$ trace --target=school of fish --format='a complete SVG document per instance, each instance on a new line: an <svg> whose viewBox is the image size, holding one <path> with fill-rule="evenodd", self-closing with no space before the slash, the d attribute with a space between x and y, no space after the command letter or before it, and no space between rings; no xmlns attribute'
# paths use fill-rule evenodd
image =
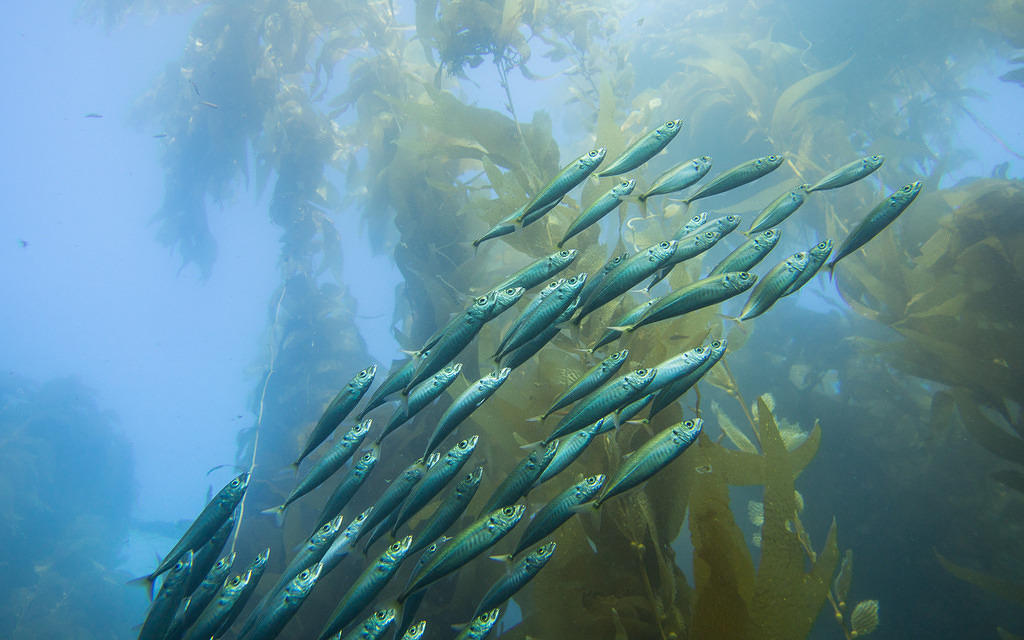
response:
<svg viewBox="0 0 1024 640"><path fill-rule="evenodd" d="M317 527L251 609L235 635L245 640L272 640L283 630L318 583L364 542L364 555L381 536L391 542L380 553L366 555L363 571L353 578L317 637L321 639L379 639L392 628L396 639L426 638L428 620L413 621L427 590L492 548L518 527L518 541L502 557L509 563L506 573L476 602L466 603L467 621L458 632L437 628L432 637L484 638L496 624L504 605L552 560L557 546L547 538L572 517L639 486L681 455L703 432L699 416L662 429L614 468L562 482L557 479L597 436L617 429L649 407L648 419L675 402L725 355L726 340L710 340L659 363L622 370L631 353L625 348L605 356L556 397L536 422L560 413L558 421L543 441L524 447L523 456L467 523L462 519L480 486L484 465L462 472L485 433L468 435L446 450L444 445L470 415L500 389L513 370L531 358L561 331L572 331L590 313L621 298L652 277L647 292L681 263L704 254L741 225L740 215L694 215L673 236L634 253L613 256L600 271L557 278L583 251L602 247L562 248L567 242L626 202L636 203L647 216L648 199L693 187L711 171L712 158L705 155L675 165L634 197L637 178L619 179L571 222L554 253L525 266L476 298L380 384L346 431L336 434L374 385L376 364L362 369L330 400L294 462L295 469L333 437L281 504L264 511L281 519L289 506L347 468L323 508ZM782 224L815 192L838 188L865 178L881 167L885 158L875 154L840 167L816 182L783 192L757 215L741 244L696 281L636 305L611 323L590 353L648 325L667 321L751 291L737 321L753 319L809 282L824 266L832 274L838 262L870 241L906 209L922 190L920 181L906 185L877 204L849 233L830 262L832 239L786 257L760 277L750 272L778 245ZM224 636L246 608L269 562L269 548L231 577L235 553L221 556L251 477L242 472L216 494L152 573L137 581L149 586L152 604L139 633L140 640L209 640ZM673 119L644 135L600 171L607 149L596 148L573 160L533 197L472 244L513 233L542 218L585 180L629 174L666 149L684 125ZM493 347L494 370L473 383L450 404L436 424L425 427L415 416L443 395L460 375L463 366L455 360L484 327L544 283ZM423 452L362 513L342 515L379 461L386 436L411 423L429 436ZM682 200L685 204L733 190L770 174L785 163L782 154L751 159L712 178ZM524 499L536 486L553 481L565 489L527 519ZM370 446L362 446L375 422L367 413L397 399L391 414ZM387 590L404 565L413 565L402 588ZM416 521L414 517L434 504L432 516ZM412 520L422 523L407 534L402 528ZM153 597L154 582L163 575L160 588Z"/></svg>

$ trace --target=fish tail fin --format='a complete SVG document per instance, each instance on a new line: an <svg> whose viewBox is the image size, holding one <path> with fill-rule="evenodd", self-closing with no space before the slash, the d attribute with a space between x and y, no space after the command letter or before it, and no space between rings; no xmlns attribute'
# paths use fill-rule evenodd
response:
<svg viewBox="0 0 1024 640"><path fill-rule="evenodd" d="M156 579L156 576L150 574L129 581L127 584L133 586L140 586L146 588L149 598L152 601L154 597L154 587Z"/></svg>
<svg viewBox="0 0 1024 640"><path fill-rule="evenodd" d="M526 422L543 422L546 418L548 414L544 413L546 414L542 414L528 418L527 417Z"/></svg>
<svg viewBox="0 0 1024 640"><path fill-rule="evenodd" d="M608 326L608 329L621 332L621 333L625 333L632 332L636 326L635 324L630 324L627 325Z"/></svg>
<svg viewBox="0 0 1024 640"><path fill-rule="evenodd" d="M837 262L835 260L830 262L825 266L828 272L830 281L835 282L835 274L834 270Z"/></svg>
<svg viewBox="0 0 1024 640"><path fill-rule="evenodd" d="M541 449L546 446L547 446L547 442L544 440L522 444L519 448L526 451L531 451Z"/></svg>
<svg viewBox="0 0 1024 640"><path fill-rule="evenodd" d="M296 476L298 475L301 461L301 458L287 466L286 469L291 470Z"/></svg>
<svg viewBox="0 0 1024 640"><path fill-rule="evenodd" d="M505 563L507 565L512 563L514 557L513 554L500 554L488 556L490 559L496 561Z"/></svg>
<svg viewBox="0 0 1024 640"><path fill-rule="evenodd" d="M282 504L277 506L267 509L261 511L261 513L274 516L277 526L280 527L284 525L284 515L287 504Z"/></svg>

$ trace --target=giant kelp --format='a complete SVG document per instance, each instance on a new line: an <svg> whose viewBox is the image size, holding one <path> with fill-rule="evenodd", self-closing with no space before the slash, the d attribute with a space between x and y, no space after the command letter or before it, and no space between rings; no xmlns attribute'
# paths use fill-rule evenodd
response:
<svg viewBox="0 0 1024 640"><path fill-rule="evenodd" d="M658 121L683 115L687 126L676 145L711 152L720 167L770 150L787 153L790 181L807 181L868 148L891 156L887 179L902 180L925 166L936 184L952 157L945 120L965 95L954 90L975 58L985 21L969 22L964 3L944 2L943 10L908 2L899 21L867 11L854 11L848 24L866 25L873 45L851 59L841 40L822 33L820 7L785 9L786 19L736 0L644 25L617 3L424 0L415 3L415 36L386 2L264 2L207 2L180 65L167 73L151 102L167 132L167 195L158 215L163 239L203 270L211 269L213 240L206 229L207 203L227 196L253 162L258 183L274 182L270 218L282 228L281 285L271 302L268 365L253 398L260 421L242 436L240 461L273 470L291 460L306 425L345 379L367 363L340 268L337 227L352 229L358 206L376 247L392 251L405 281L396 307L395 328L404 348L414 349L472 294L485 289L523 262L548 253L566 223L598 190L590 184L541 222L473 251L467 241L519 207L575 149L559 143L559 122L542 110L519 118L508 76L517 69L530 79L529 60L571 64L563 75L573 145L605 144L613 155ZM837 556L834 529L816 552L800 523L793 481L817 451L820 431L792 451L783 446L769 406L750 412L724 367L709 380L740 399L754 438L718 419L737 450L707 438L642 489L607 504L598 522L580 518L558 531L558 557L520 598L525 618L516 635L583 637L585 631L616 629L619 637L805 636L826 599ZM545 428L521 420L545 409L553 389L562 388L587 364L578 343L590 341L617 309L610 304L585 322L581 334L565 333L518 372L460 431L483 434L479 454L489 462L483 493L490 492L520 456L519 443L546 436ZM708 309L666 327L642 330L622 341L647 365L723 331L716 309ZM732 516L728 487L764 485L765 520L757 563ZM950 48L909 70L900 56L884 59L879 43L905 41L896 26L928 21L928 37L948 41ZM311 508L300 502L281 534L266 521L248 518L241 543L253 547L275 540L275 562L308 530ZM618 246L643 246L670 235L681 220L679 206L668 204L665 218L630 219L629 205L621 207ZM614 437L593 445L575 467L580 470L607 469L646 438L645 428L627 424ZM820 203L826 216L801 215L820 233L837 234L857 206L871 201L868 185ZM472 564L457 576L454 599L431 596L436 607L470 601L495 568ZM696 561L691 585L677 562L673 546L688 514ZM288 632L301 635L335 604L324 589ZM467 78L505 90L505 114L473 105L478 92ZM387 455L364 502L408 461ZM271 494L288 488L261 478L249 500L273 505ZM773 181L735 209L755 209L784 187ZM588 249L573 267L594 272L607 256ZM674 270L669 282L678 287L696 278L700 264ZM423 435L411 429L394 433L391 453ZM462 623L467 612L452 606L436 617ZM884 304L906 302L920 290L906 286ZM472 348L463 358L470 378L482 360ZM502 322L486 327L479 339L494 345ZM595 227L575 240L592 249L600 235ZM731 349L737 351L746 333L729 330ZM650 426L660 428L679 415L675 408ZM721 16L742 14L742 24L723 24ZM346 175L347 190L338 189L333 171ZM107 3L112 15L125 10L121 0ZM779 587L797 595L779 603ZM587 537L603 560L596 564ZM541 487L538 500L556 488Z"/></svg>

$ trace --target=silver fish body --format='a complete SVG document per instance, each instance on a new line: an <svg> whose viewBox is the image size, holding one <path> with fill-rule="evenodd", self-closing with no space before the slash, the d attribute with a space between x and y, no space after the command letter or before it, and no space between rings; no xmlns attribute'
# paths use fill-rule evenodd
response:
<svg viewBox="0 0 1024 640"><path fill-rule="evenodd" d="M590 275L580 294L579 299L581 303L585 303L589 299L600 284L607 275L619 267L628 257L629 253L624 253L619 255L614 256L605 263L599 272Z"/></svg>
<svg viewBox="0 0 1024 640"><path fill-rule="evenodd" d="M640 166L652 158L665 148L678 134L682 127L682 120L678 119L668 121L655 129L645 134L629 147L606 168L598 174L599 178L619 175L630 171Z"/></svg>
<svg viewBox="0 0 1024 640"><path fill-rule="evenodd" d="M185 591L184 597L188 598L206 580L207 576L219 561L222 551L236 524L236 520L233 513L209 540L199 548L195 550L189 579Z"/></svg>
<svg viewBox="0 0 1024 640"><path fill-rule="evenodd" d="M534 311L543 305L553 296L558 292L567 279L560 278L550 282L537 293L527 306L513 322L506 331L497 348L498 354L502 351L512 337L526 321Z"/></svg>
<svg viewBox="0 0 1024 640"><path fill-rule="evenodd" d="M705 373L720 360L727 350L727 341L724 337L706 345L710 352L708 357L700 366L690 373L678 378L661 388L653 398L648 420L680 397L702 378Z"/></svg>
<svg viewBox="0 0 1024 640"><path fill-rule="evenodd" d="M500 617L501 613L501 608L495 608L480 615L475 618L463 629L458 634L454 640L481 640L487 636Z"/></svg>
<svg viewBox="0 0 1024 640"><path fill-rule="evenodd" d="M374 510L357 537L357 540L369 533L376 526L387 519L402 503L429 470L438 461L440 454L431 454L429 459L420 458L408 466L395 480L390 483L383 493L374 504Z"/></svg>
<svg viewBox="0 0 1024 640"><path fill-rule="evenodd" d="M584 478L559 494L536 513L528 525L522 536L511 555L514 557L552 533L573 516L579 506L591 500L601 488L605 480L605 475L599 474Z"/></svg>
<svg viewBox="0 0 1024 640"><path fill-rule="evenodd" d="M439 538L452 526L465 511L478 489L482 478L483 466L478 466L464 477L454 489L439 505L428 521L417 531L414 537L414 545L410 552L415 552L426 547Z"/></svg>
<svg viewBox="0 0 1024 640"><path fill-rule="evenodd" d="M599 348L617 339L625 332L611 327L629 326L638 321L647 311L661 300L663 296L655 296L648 300L627 311L625 314L614 320L610 326L601 337L590 349L591 353Z"/></svg>
<svg viewBox="0 0 1024 640"><path fill-rule="evenodd" d="M654 368L657 372L654 378L644 391L645 394L651 394L659 391L676 380L693 372L706 362L711 353L711 349L705 346L699 346L676 355L658 364Z"/></svg>
<svg viewBox="0 0 1024 640"><path fill-rule="evenodd" d="M702 231L688 235L679 240L673 256L659 269L646 289L648 291L656 284L668 276L675 265L700 255L715 245L723 237L720 232L712 230L710 231Z"/></svg>
<svg viewBox="0 0 1024 640"><path fill-rule="evenodd" d="M826 239L808 250L808 265L797 279L785 292L782 296L787 296L794 293L807 283L810 279L814 277L826 262L833 248L833 244L831 239Z"/></svg>
<svg viewBox="0 0 1024 640"><path fill-rule="evenodd" d="M556 426L552 434L542 441L546 444L556 439L584 428L608 414L630 403L644 395L644 390L653 380L657 372L653 369L637 369L607 383L579 402Z"/></svg>
<svg viewBox="0 0 1024 640"><path fill-rule="evenodd" d="M408 596L402 606L402 618L396 631L401 632L410 626L426 594L426 590L421 590ZM442 536L425 548L416 563L411 572L404 588L408 587L412 580L420 571L452 538L446 536Z"/></svg>
<svg viewBox="0 0 1024 640"><path fill-rule="evenodd" d="M526 217L554 201L559 200L593 173L604 159L606 152L605 147L600 147L580 156L567 165L527 203L522 212L516 219L516 223L522 223Z"/></svg>
<svg viewBox="0 0 1024 640"><path fill-rule="evenodd" d="M440 418L428 442L424 456L428 455L443 442L446 437L451 433L492 395L507 379L512 369L506 368L488 374L471 385L447 408Z"/></svg>
<svg viewBox="0 0 1024 640"><path fill-rule="evenodd" d="M767 229L748 239L727 256L712 269L708 275L712 276L732 272L748 271L763 260L777 244L781 236L781 229Z"/></svg>
<svg viewBox="0 0 1024 640"><path fill-rule="evenodd" d="M243 610L259 584L265 572L270 555L269 547L255 557L245 572L250 575L248 582L243 586L242 591L231 606L211 637L218 638L226 633ZM208 636L203 636L200 640L208 640Z"/></svg>
<svg viewBox="0 0 1024 640"><path fill-rule="evenodd" d="M293 464L297 468L302 460L327 439L355 407L372 384L376 371L376 365L372 365L357 373L331 401L314 427L301 454Z"/></svg>
<svg viewBox="0 0 1024 640"><path fill-rule="evenodd" d="M526 556L510 568L508 572L497 581L491 587L484 595L473 614L474 619L482 613L500 607L527 584L548 562L556 549L556 542L548 542Z"/></svg>
<svg viewBox="0 0 1024 640"><path fill-rule="evenodd" d="M501 362L506 368L513 369L524 363L557 335L560 331L562 326L571 319L581 300L577 297L555 321L552 325L544 329L538 334L508 354Z"/></svg>
<svg viewBox="0 0 1024 640"><path fill-rule="evenodd" d="M605 277L589 299L584 302L575 321L577 325L586 315L628 291L653 274L670 260L677 247L677 240L660 242L629 258Z"/></svg>
<svg viewBox="0 0 1024 640"><path fill-rule="evenodd" d="M195 591L183 602L170 627L165 635L163 640L177 640L183 636L187 629L193 626L204 611L211 603L225 584L236 556L235 552L229 555L219 559L211 568Z"/></svg>
<svg viewBox="0 0 1024 640"><path fill-rule="evenodd" d="M244 472L234 478L217 493L204 508L174 546L163 559L153 573L141 579L151 587L156 577L175 566L178 560L189 551L203 546L233 514L235 509L244 496L249 480L249 474Z"/></svg>
<svg viewBox="0 0 1024 640"><path fill-rule="evenodd" d="M809 192L838 188L855 182L869 175L881 167L885 159L883 155L875 154L849 163L831 172L809 188Z"/></svg>
<svg viewBox="0 0 1024 640"><path fill-rule="evenodd" d="M583 211L579 215L570 225L557 245L560 248L570 239L599 221L621 204L623 198L631 194L635 187L636 183L635 179L629 179L614 186Z"/></svg>
<svg viewBox="0 0 1024 640"><path fill-rule="evenodd" d="M808 252L799 252L772 268L759 282L754 288L739 317L741 321L756 317L767 311L795 282L806 268L808 264Z"/></svg>
<svg viewBox="0 0 1024 640"><path fill-rule="evenodd" d="M186 640L209 640L217 631L230 613L235 604L245 592L249 583L253 578L253 573L250 569L225 582L213 600L206 608L184 636Z"/></svg>
<svg viewBox="0 0 1024 640"><path fill-rule="evenodd" d="M654 436L621 463L619 467L604 486L603 490L595 502L597 508L610 498L644 482L679 456L695 441L702 429L702 421L699 417L672 426Z"/></svg>
<svg viewBox="0 0 1024 640"><path fill-rule="evenodd" d="M340 630L336 636L337 640L379 640L395 621L397 616L397 609L388 607L374 612L359 625L349 632L349 634L342 636Z"/></svg>
<svg viewBox="0 0 1024 640"><path fill-rule="evenodd" d="M474 435L461 441L453 447L436 463L428 470L420 482L416 485L402 504L399 515L391 529L393 535L400 526L417 513L433 499L463 467L473 453L478 442L478 436Z"/></svg>
<svg viewBox="0 0 1024 640"><path fill-rule="evenodd" d="M803 184L796 188L781 195L761 211L748 230L748 234L757 233L779 225L797 210L804 203L809 192L809 185Z"/></svg>
<svg viewBox="0 0 1024 640"><path fill-rule="evenodd" d="M688 188L703 178L709 171L712 165L712 160L710 156L705 155L676 165L657 178L645 193L640 196L641 201L655 195L661 195L676 192Z"/></svg>
<svg viewBox="0 0 1024 640"><path fill-rule="evenodd" d="M574 249L563 249L548 256L541 258L508 277L505 281L493 287L492 291L520 287L528 290L533 288L552 277L569 266L578 257L578 251Z"/></svg>
<svg viewBox="0 0 1024 640"><path fill-rule="evenodd" d="M877 235L891 223L910 205L920 192L922 184L919 180L904 186L876 205L858 225L852 229L837 251L837 255L828 264L828 268L831 273L835 266L841 259L857 250Z"/></svg>
<svg viewBox="0 0 1024 640"><path fill-rule="evenodd" d="M723 237L727 235L736 229L742 221L742 217L734 214L707 219L707 211L701 214L705 219L695 228L690 228L690 225L696 217L672 237L678 241L698 233L702 233L710 231L716 231Z"/></svg>
<svg viewBox="0 0 1024 640"><path fill-rule="evenodd" d="M499 485L485 504L480 515L490 513L500 508L513 504L528 493L536 481L552 459L557 448L557 441L553 441L542 447L536 448L520 461Z"/></svg>
<svg viewBox="0 0 1024 640"><path fill-rule="evenodd" d="M426 587L461 567L503 538L519 521L526 509L522 504L504 507L480 518L457 535L416 574L398 599L400 603L411 594Z"/></svg>
<svg viewBox="0 0 1024 640"><path fill-rule="evenodd" d="M393 576L410 549L412 537L407 535L405 538L392 544L379 556L365 568L342 597L320 634L319 638L323 640L340 631L355 619L359 612L373 601Z"/></svg>
<svg viewBox="0 0 1024 640"><path fill-rule="evenodd" d="M396 407L388 423L376 439L376 443L380 444L386 436L405 423L436 399L451 385L461 372L462 367L461 363L455 363L444 367L429 378L415 387L408 393L408 401Z"/></svg>
<svg viewBox="0 0 1024 640"><path fill-rule="evenodd" d="M379 459L380 449L378 445L374 444L367 448L363 452L353 465L349 472L328 499L322 511L318 527L322 526L339 514L344 507L364 483L367 477L372 471Z"/></svg>
<svg viewBox="0 0 1024 640"><path fill-rule="evenodd" d="M255 624L249 634L245 636L247 640L274 640L302 605L316 583L321 574L322 566L318 563L303 570L282 590L270 601L265 612Z"/></svg>
<svg viewBox="0 0 1024 640"><path fill-rule="evenodd" d="M557 398L539 419L543 420L556 411L571 404L584 397L605 383L622 367L629 355L629 351L624 349L610 355L582 375L576 383Z"/></svg>
<svg viewBox="0 0 1024 640"><path fill-rule="evenodd" d="M719 194L749 183L770 173L779 167L785 158L781 155L773 154L768 156L750 160L734 167L720 174L704 185L696 192L683 201L688 204L695 200Z"/></svg>
<svg viewBox="0 0 1024 640"><path fill-rule="evenodd" d="M540 219L561 202L562 198L558 198L534 210L523 217L527 205L524 205L511 214L507 216L489 230L482 236L473 242L474 248L478 248L485 241L513 233L517 230L516 220L522 217L521 227L525 227Z"/></svg>
<svg viewBox="0 0 1024 640"><path fill-rule="evenodd" d="M407 627L399 640L422 640L425 634L427 624L425 620L421 620L415 624Z"/></svg>
<svg viewBox="0 0 1024 640"><path fill-rule="evenodd" d="M349 460L362 443L372 426L372 419L367 418L352 428L321 458L292 491L282 505L264 511L264 513L278 514L283 512L295 501L318 487L329 478Z"/></svg>
<svg viewBox="0 0 1024 640"><path fill-rule="evenodd" d="M675 317L722 302L747 290L756 282L758 276L745 272L731 272L705 278L685 286L665 296L635 323L624 329L631 332L643 326Z"/></svg>
<svg viewBox="0 0 1024 640"><path fill-rule="evenodd" d="M422 359L428 355L428 348L424 348L418 354L391 373L387 379L371 395L366 405L359 414L357 418L361 422L367 413L373 409L384 404L389 396L400 391L406 387L413 376ZM460 315L457 319L461 319Z"/></svg>
<svg viewBox="0 0 1024 640"><path fill-rule="evenodd" d="M325 575L335 568L353 549L356 541L373 511L374 507L370 506L345 527L343 531L337 535L321 558L322 570Z"/></svg>
<svg viewBox="0 0 1024 640"><path fill-rule="evenodd" d="M194 552L190 549L180 555L178 560L172 567L152 603L138 635L139 640L162 640L171 624L186 587L192 566Z"/></svg>
<svg viewBox="0 0 1024 640"><path fill-rule="evenodd" d="M560 282L556 291L548 296L525 317L513 334L505 336L504 345L493 357L498 361L505 354L521 346L538 335L545 329L551 327L577 297L587 278L587 273L581 273Z"/></svg>
<svg viewBox="0 0 1024 640"><path fill-rule="evenodd" d="M544 483L562 471L578 458L593 439L598 432L600 426L598 422L559 440L557 448L550 462L534 483L534 487Z"/></svg>

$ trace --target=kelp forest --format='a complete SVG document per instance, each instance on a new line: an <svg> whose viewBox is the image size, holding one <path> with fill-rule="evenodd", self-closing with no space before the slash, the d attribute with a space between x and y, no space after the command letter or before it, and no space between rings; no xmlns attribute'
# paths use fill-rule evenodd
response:
<svg viewBox="0 0 1024 640"><path fill-rule="evenodd" d="M687 418L703 417L703 433L686 452L643 485L569 521L549 537L558 547L549 564L515 598L496 628L507 638L710 639L1024 637L1024 387L1020 383L1024 361L1024 187L997 166L986 176L963 176L973 151L958 134L961 121L1005 144L972 110L971 78L998 68L1004 82L1024 85L1024 2L1014 0L838 3L729 0L707 3L547 0L166 0L86 0L80 14L107 30L180 12L196 16L186 43L138 105L138 118L168 133L163 142L164 192L152 209L156 239L201 278L216 271L218 239L210 230L221 204L244 192L269 194L268 216L279 232L278 287L267 303L265 356L250 398L256 421L239 432L235 466L253 472L230 547L238 553L235 573L269 545L271 559L254 604L313 530L330 487L290 505L282 525L261 511L285 501L295 480L277 472L292 463L329 400L372 359L354 320L359 311L345 281L369 275L343 269L342 239L362 234L401 271L392 319L395 361L376 363L381 381L467 304L528 263L553 253L569 222L614 183L592 177L536 223L479 244L472 243L523 205L575 156L602 145L611 159L665 120L683 119L678 139L632 175L645 188L667 167L697 155L713 157L712 176L754 157L781 154L779 170L738 190L687 206L678 194L624 203L565 244L579 253L569 272L597 273L610 258L670 238L698 211L744 216L741 228L721 244L734 248L756 214L777 196L870 153L887 158L878 173L842 189L814 193L783 227L777 259L830 237L837 245L876 202L906 183L922 181L921 196L888 230L755 320L738 321L729 302L638 329L591 354L587 348L646 294L634 290L561 331L458 427L459 437L481 436L469 467L484 465L480 494L489 496L554 422L528 421L606 354L627 347L633 367L649 366L711 340L725 339L727 353L681 400L647 420L647 411L596 439L560 478L529 493L527 514L583 475L611 472L654 434ZM97 514L77 503L81 515L49 533L56 539L5 587L4 637L43 638L58 618L75 627L62 637L129 637L145 614L118 603L101 625L67 609L86 584L60 585L60 563L89 554L104 595L130 588L109 568L126 525L127 504ZM463 374L439 400L385 440L377 467L344 513L347 524L416 458L450 400L495 367L490 357L512 315L487 324L459 358ZM48 395L86 392L59 387L0 391L0 460L36 469L45 452L26 413L29 405L103 428L87 402L47 402ZM506 569L480 557L428 591L419 610L430 638L453 637L452 625L467 623L480 596ZM351 582L380 551L354 553L316 587L279 637L315 638ZM672 291L700 279L726 252L720 247L675 267L666 280ZM53 509L54 480L3 488L29 509ZM369 415L382 425L391 411L385 406ZM8 542L34 534L4 530Z"/></svg>

